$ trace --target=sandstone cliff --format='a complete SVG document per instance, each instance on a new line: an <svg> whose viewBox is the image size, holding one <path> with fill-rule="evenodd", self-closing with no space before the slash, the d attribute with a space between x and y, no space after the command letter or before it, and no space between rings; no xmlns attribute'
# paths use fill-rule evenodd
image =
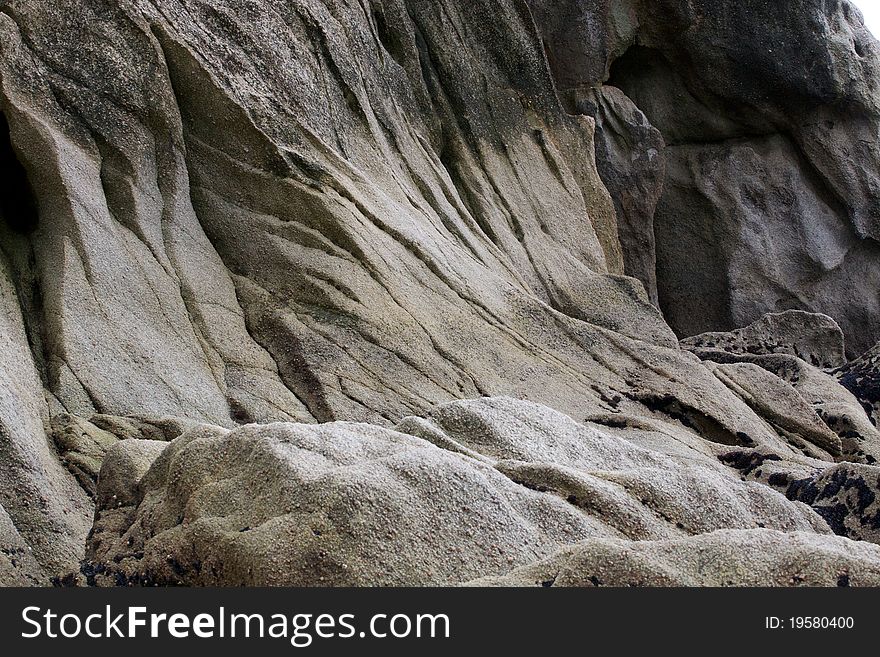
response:
<svg viewBox="0 0 880 657"><path fill-rule="evenodd" d="M46 583L53 577L93 584L456 584L487 577L514 584L548 569L587 569L593 556L631 548L649 566L680 545L767 555L754 572L766 573L775 559L818 560L811 582L837 582L830 565L839 557L855 583L880 582L880 546L875 548L880 447L869 394L844 363L880 339L878 47L849 2L442 0L84 0L48 3L0 0L0 465L0 582ZM677 561L669 579L645 577L644 583L708 582ZM591 581L585 570L564 581Z"/></svg>

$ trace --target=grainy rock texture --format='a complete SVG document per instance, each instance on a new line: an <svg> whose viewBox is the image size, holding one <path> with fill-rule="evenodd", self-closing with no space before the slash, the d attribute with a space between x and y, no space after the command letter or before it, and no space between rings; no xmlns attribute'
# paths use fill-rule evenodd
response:
<svg viewBox="0 0 880 657"><path fill-rule="evenodd" d="M812 478L792 483L787 493L790 498L802 501L812 506L829 524L836 533L856 539L880 544L880 501L876 498L880 490L880 468L871 466L843 463L828 468Z"/></svg>
<svg viewBox="0 0 880 657"><path fill-rule="evenodd" d="M364 424L336 423L317 426L286 424L244 427L233 431L207 427L186 433L162 450L145 455L140 441L119 442L100 473L96 526L90 538L86 570L97 584L284 585L439 585L465 582L478 576L502 574L551 554L559 547L593 537L624 537L634 541L666 539L728 528L763 528L831 534L821 517L764 485L743 481L714 457L686 447L678 454L650 449L575 422L554 410L509 398L492 398L442 405L427 418L406 418L395 431ZM156 458L140 479L130 476L131 463ZM119 488L128 479L131 491Z"/></svg>
<svg viewBox="0 0 880 657"><path fill-rule="evenodd" d="M820 368L829 369L846 364L845 341L841 329L833 319L825 315L808 313L801 311L788 311L776 314L768 314L748 326L728 332L715 332L703 334L682 340L682 346L693 351L701 349L717 349L736 354L789 354Z"/></svg>
<svg viewBox="0 0 880 657"><path fill-rule="evenodd" d="M876 426L880 409L880 342L858 358L840 368L836 373L842 385L856 396Z"/></svg>
<svg viewBox="0 0 880 657"><path fill-rule="evenodd" d="M658 305L656 273L657 269L654 227L654 214L663 189L666 172L665 142L660 132L650 124L645 116L621 90L609 85L588 89L575 89L568 92L569 101L577 112L596 118L596 167L614 202L617 216L618 235L623 246L624 272L639 279L644 285L653 304Z"/></svg>
<svg viewBox="0 0 880 657"><path fill-rule="evenodd" d="M764 405L764 413L776 413L802 405L780 386L781 382L788 383L813 409L826 425L840 437L842 454L845 460L874 464L880 460L880 434L876 427L873 403L870 399L871 382L870 353L835 372L824 371L791 354L803 346L803 339L789 334L790 344L776 339L743 345L742 338L745 329L727 334L708 334L683 341L682 345L705 361L726 364L748 363L763 368L782 381L775 381L764 377L766 385L776 388L774 395L750 394L741 395L758 413ZM768 325L776 321L772 315L755 324ZM780 353L759 353L767 350L768 345ZM788 437L798 444L797 434L788 433ZM738 386L732 386L736 393L743 389ZM813 349L809 349L811 355L818 353ZM717 374L719 369L709 366ZM779 411L772 410L781 405Z"/></svg>
<svg viewBox="0 0 880 657"><path fill-rule="evenodd" d="M547 560L515 571L507 576L481 579L470 584L484 586L557 586L580 587L609 586L807 586L861 586L876 587L880 581L877 546L836 538L830 539L804 533L782 534L778 532L749 530L726 530L686 539L632 543L610 539L597 539L567 548Z"/></svg>
<svg viewBox="0 0 880 657"><path fill-rule="evenodd" d="M68 468L91 497L95 496L97 477L107 453L119 440L170 441L197 423L183 419L173 418L126 418L103 415L93 415L90 420L62 413L51 420L51 433L63 464Z"/></svg>
<svg viewBox="0 0 880 657"><path fill-rule="evenodd" d="M784 2L708 0L531 0L563 98L577 98L585 87L614 87L624 92L665 140L666 179L654 219L659 300L672 327L681 335L732 329L753 322L765 313L793 309L821 312L834 317L847 335L853 356L880 339L877 260L880 207L880 142L877 137L880 112L878 46L855 7L848 0ZM635 139L630 146L634 162L641 157L643 143ZM642 178L654 185L655 171ZM612 189L618 174L609 176Z"/></svg>
<svg viewBox="0 0 880 657"><path fill-rule="evenodd" d="M47 435L48 408L26 335L16 293L9 277L5 258L0 257L0 525L3 557L0 561L0 575L5 580L20 581L21 577L46 579L51 574L78 560L91 520L92 510L85 492L60 462Z"/></svg>
<svg viewBox="0 0 880 657"><path fill-rule="evenodd" d="M525 568L581 540L665 544L708 534L719 554L785 540L770 530L792 533L799 554L846 551L870 561L873 548L845 547L831 530L857 538L865 510L828 492L844 517L831 516L811 486L837 460L876 464L880 445L861 363L845 366L844 333L850 357L880 339L877 47L848 2L757 3L728 0L293 0L0 0L0 575L3 582L43 583L81 568L86 582L102 584L455 584ZM780 548L740 581L758 581L785 552ZM811 582L828 583L838 577L818 558ZM822 368L841 367L842 385ZM679 344L678 336L716 331Z"/></svg>

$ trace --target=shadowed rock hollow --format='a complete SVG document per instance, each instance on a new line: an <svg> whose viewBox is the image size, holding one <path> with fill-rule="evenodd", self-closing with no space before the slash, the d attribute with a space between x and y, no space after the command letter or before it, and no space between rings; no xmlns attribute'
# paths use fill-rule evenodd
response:
<svg viewBox="0 0 880 657"><path fill-rule="evenodd" d="M865 474L880 457L880 436L857 398L821 367L842 366L846 352L868 347L877 336L875 217L876 48L849 4L807 2L779 11L737 2L663 3L421 0L153 0L38 3L0 0L0 196L0 432L3 553L28 555L0 562L4 579L46 583L53 575L94 584L455 584L525 569L569 546L688 540L709 533L720 547L740 541L787 546L773 531L806 533L797 550L848 550L832 530L863 540L851 523L830 521L821 501L801 495L808 482L825 482L836 460L853 461ZM726 331L789 308L743 331L679 346L676 334ZM734 51L725 46L746 19L762 26ZM804 42L819 65L806 76ZM859 546L852 559L874 559L870 546Z"/></svg>
<svg viewBox="0 0 880 657"><path fill-rule="evenodd" d="M880 340L880 306L876 295L880 190L880 162L877 42L865 27L857 9L848 0L784 2L713 0L531 0L560 91L568 106L597 117L597 141L610 156L598 159L599 171L617 201L625 249L632 243L638 256L627 261L627 271L657 289L666 318L680 336L741 327L768 313L794 309L829 314L843 327L853 357ZM631 191L634 182L642 184L637 194ZM594 98L618 98L613 104ZM656 272L648 265L656 257Z"/></svg>

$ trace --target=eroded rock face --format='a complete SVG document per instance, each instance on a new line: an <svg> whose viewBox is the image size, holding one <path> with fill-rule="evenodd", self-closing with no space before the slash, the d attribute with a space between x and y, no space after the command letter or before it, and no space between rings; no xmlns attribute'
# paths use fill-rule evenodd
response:
<svg viewBox="0 0 880 657"><path fill-rule="evenodd" d="M593 117L596 121L596 162L597 170L613 199L616 211L618 235L623 247L624 273L639 279L644 285L653 304L658 305L656 273L657 269L654 227L654 214L663 189L666 172L665 142L660 132L650 124L647 118L621 90L607 84L587 91L580 89L569 90L567 102L580 113Z"/></svg>
<svg viewBox="0 0 880 657"><path fill-rule="evenodd" d="M19 301L9 274L6 257L0 252L0 539L2 543L0 565L0 581L19 584L37 580L46 582L49 575L76 564L80 557L83 542L91 524L92 508L85 492L58 459L47 436L48 409L22 320Z"/></svg>
<svg viewBox="0 0 880 657"><path fill-rule="evenodd" d="M728 332L714 332L702 334L682 340L683 347L697 353L701 350L720 350L734 354L751 354L755 355L786 354L794 356L818 368L829 369L838 367L846 363L844 335L835 321L826 315L808 313L800 311L767 314L746 327Z"/></svg>
<svg viewBox="0 0 880 657"><path fill-rule="evenodd" d="M807 503L822 516L837 534L859 540L880 543L880 501L877 496L880 491L880 468L876 467L849 463L843 463L828 468L810 478L793 482L787 492L787 497Z"/></svg>
<svg viewBox="0 0 880 657"><path fill-rule="evenodd" d="M877 462L880 436L852 394L819 368L842 365L841 324L853 350L876 339L876 50L845 2L745 8L733 2L604 2L356 0L88 0L54 3L0 0L0 161L9 173L0 183L0 521L2 581L43 582L78 565L90 526L85 576L92 583L450 584L524 568L580 540L672 541L719 530L830 531L818 510L786 498L788 483L814 478L836 459ZM734 328L786 307L824 311L835 320L790 312L708 344L679 343L675 333ZM781 59L761 48L784 41Z"/></svg>
<svg viewBox="0 0 880 657"><path fill-rule="evenodd" d="M725 384L794 444L806 448L801 436L813 433L811 426L823 433L830 429L840 438L840 451L829 456L859 463L874 464L880 460L880 434L877 430L873 404L869 401L871 353L834 371L822 370L793 354L799 354L815 363L832 364L843 352L840 331L828 317L792 311L778 315L769 315L747 327L727 333L710 333L683 340L682 346L698 356ZM830 443L817 436L811 442L828 447ZM794 421L799 427L792 432L784 427Z"/></svg>
<svg viewBox="0 0 880 657"><path fill-rule="evenodd" d="M719 0L628 0L620 3L601 0L530 0L564 98L578 98L581 88L611 85L624 93L663 137L667 172L654 219L659 299L669 324L682 336L743 326L770 312L795 309L826 313L836 319L848 337L851 356L865 350L877 340L880 314L877 296L877 248L880 154L878 147L878 46L850 2L748 3ZM599 170L612 189L618 176ZM635 159L643 146L636 140L630 148ZM653 170L642 178L654 186L656 174Z"/></svg>
<svg viewBox="0 0 880 657"><path fill-rule="evenodd" d="M561 380L556 360L579 362L585 341L608 344L598 326L669 347L673 336L634 282L623 279L613 206L592 164L592 121L562 112L529 15L513 2L461 12L457 3L386 3L367 16L358 2L267 3L261 18L241 34L223 19L224 12L248 14L250 3L139 3L126 8L94 1L75 12L74 23L100 13L110 48L96 46L81 57L81 32L62 8L11 2L2 17L4 34L2 108L46 216L21 247L34 250L33 263L16 263L19 274L31 266L44 288L34 315L51 319L45 362L50 387L67 410L77 414L178 415L230 426L235 421L360 419L386 423L450 398L488 393L589 388L572 372ZM442 16L451 16L466 43L451 42Z"/></svg>
<svg viewBox="0 0 880 657"><path fill-rule="evenodd" d="M875 427L880 411L880 343L858 358L840 368L837 373L840 383L857 398L871 418Z"/></svg>

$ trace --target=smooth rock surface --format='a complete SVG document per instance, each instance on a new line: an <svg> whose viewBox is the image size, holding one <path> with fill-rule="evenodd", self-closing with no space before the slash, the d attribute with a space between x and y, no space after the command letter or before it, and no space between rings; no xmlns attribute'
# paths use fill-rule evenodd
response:
<svg viewBox="0 0 880 657"><path fill-rule="evenodd" d="M618 234L621 243L625 273L639 279L644 285L653 304L658 305L656 273L657 269L654 227L654 214L662 193L666 172L665 142L659 131L651 125L646 117L622 91L610 85L604 85L587 91L573 90L569 92L568 104L573 105L578 112L596 118L596 162L597 170L613 199L617 216Z"/></svg>

